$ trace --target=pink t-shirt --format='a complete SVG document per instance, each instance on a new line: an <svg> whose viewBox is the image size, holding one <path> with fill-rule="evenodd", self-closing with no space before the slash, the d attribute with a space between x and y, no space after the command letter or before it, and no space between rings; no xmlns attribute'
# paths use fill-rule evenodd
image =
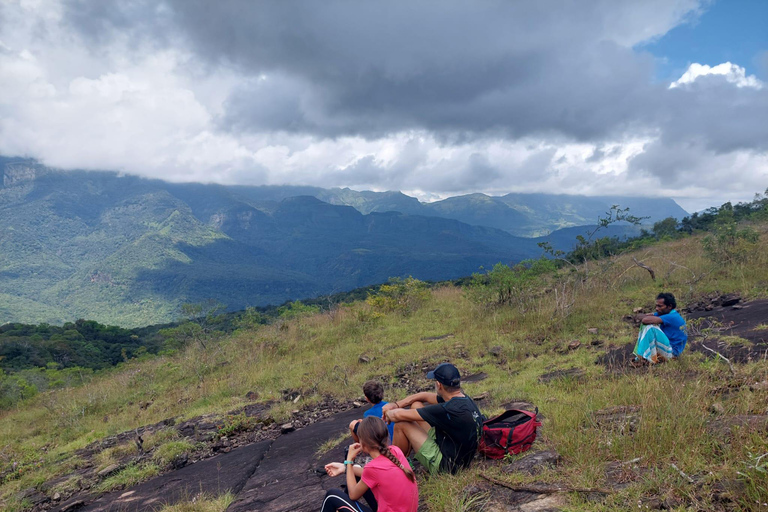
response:
<svg viewBox="0 0 768 512"><path fill-rule="evenodd" d="M361 479L372 491L378 503L378 512L416 512L418 508L418 489L415 482L411 482L403 471L385 456L381 455L370 462L364 467ZM391 445L389 449L405 468L411 468L403 453L397 446Z"/></svg>

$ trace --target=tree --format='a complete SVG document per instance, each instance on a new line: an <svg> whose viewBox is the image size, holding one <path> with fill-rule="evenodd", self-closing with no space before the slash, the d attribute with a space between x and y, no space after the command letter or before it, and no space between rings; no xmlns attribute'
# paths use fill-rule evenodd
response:
<svg viewBox="0 0 768 512"><path fill-rule="evenodd" d="M177 327L162 329L159 333L166 339L166 344L172 348L179 348L192 343L197 343L206 351L209 344L222 336L223 332L217 329L224 319L222 312L226 306L212 299L199 303L186 303L181 306L181 322Z"/></svg>

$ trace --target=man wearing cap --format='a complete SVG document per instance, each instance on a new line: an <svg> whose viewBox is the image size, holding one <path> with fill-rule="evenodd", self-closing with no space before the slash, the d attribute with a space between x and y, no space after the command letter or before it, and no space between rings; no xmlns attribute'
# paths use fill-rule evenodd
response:
<svg viewBox="0 0 768 512"><path fill-rule="evenodd" d="M413 448L417 460L433 474L439 471L455 473L458 469L469 466L476 452L483 419L479 410L473 401L462 392L460 385L460 374L457 368L449 363L442 363L427 374L427 378L435 380L436 393L422 392L385 405L382 410L386 421L395 423L393 442L407 455Z"/></svg>

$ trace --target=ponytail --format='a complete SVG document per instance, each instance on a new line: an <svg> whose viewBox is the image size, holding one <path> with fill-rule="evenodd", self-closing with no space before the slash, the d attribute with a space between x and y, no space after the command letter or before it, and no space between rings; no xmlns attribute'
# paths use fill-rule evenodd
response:
<svg viewBox="0 0 768 512"><path fill-rule="evenodd" d="M360 422L357 432L360 442L366 446L377 449L380 453L403 471L412 483L416 481L414 472L410 469L405 467L392 452L388 446L389 436L388 428L382 419L372 416L368 416Z"/></svg>
<svg viewBox="0 0 768 512"><path fill-rule="evenodd" d="M410 469L404 466L391 451L388 446L383 446L379 448L380 453L383 455L402 470L410 481L415 483L416 481L414 472Z"/></svg>

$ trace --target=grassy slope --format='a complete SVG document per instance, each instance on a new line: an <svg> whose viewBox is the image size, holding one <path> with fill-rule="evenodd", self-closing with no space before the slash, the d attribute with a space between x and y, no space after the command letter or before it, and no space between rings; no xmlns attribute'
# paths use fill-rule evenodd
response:
<svg viewBox="0 0 768 512"><path fill-rule="evenodd" d="M77 463L71 452L104 436L174 416L190 417L210 413L223 413L244 404L245 393L257 389L262 400L279 399L284 388L302 388L304 407L326 394L346 399L360 397L363 381L375 376L391 383L407 362L434 364L449 358L465 373L486 372L490 378L467 386L468 393L491 392L482 409L487 413L497 412L501 404L516 398L534 402L546 418L540 437L542 444L557 450L565 460L561 466L536 477L540 481L565 481L578 488L603 486L605 462L626 461L641 457L641 465L650 470L644 478L600 503L584 502L579 494L568 495L573 510L611 510L637 508L638 498L650 495L677 497L693 509L708 509L708 493L689 484L669 465L673 463L690 475L705 475L706 482L737 478L745 469L751 455L768 452L766 435L739 432L727 446L705 432L715 389L739 383L724 404L728 415L764 412L768 391L752 392L743 383L766 379L768 367L764 361L737 367L737 375L731 376L724 364L689 353L678 362L648 371L610 374L594 363L598 352L587 343L596 337L617 345L632 343L636 332L620 318L640 305L649 310L658 291L673 291L683 304L709 291L738 291L748 297L764 296L768 273L768 251L757 250L748 266L713 265L704 258L698 238L690 238L656 246L634 256L656 269L658 282L651 282L646 271L633 265L630 255L590 265L590 279L535 296L524 313L518 308L481 308L468 301L461 289L437 289L423 306L410 316L377 313L361 302L327 313L237 333L206 352L192 346L183 354L128 364L83 387L41 395L32 402L0 416L0 456L4 469L16 461L26 472L0 486L0 506L13 511L24 507L14 496L21 490L39 484L57 474L65 474ZM464 485L479 479L475 468L457 477L437 477L420 484L432 510L455 511ZM616 405L641 405L642 421L633 437L600 429L591 419L593 411ZM582 382L565 379L541 385L537 377L554 369L583 368L589 378ZM278 421L288 418L296 405L279 401L272 413ZM768 491L763 483L762 490L750 490L750 498L768 502ZM570 352L561 350L572 339L581 339L583 348ZM564 294L572 306L566 315L556 304ZM504 363L488 353L493 346L502 346ZM452 333L452 338L423 342L420 338ZM398 399L404 392L389 387L386 398ZM372 363L360 364L357 357L363 353L373 356ZM499 477L515 483L526 478L498 473ZM152 399L155 405L142 411L136 404ZM600 327L599 336L587 334L588 327Z"/></svg>

